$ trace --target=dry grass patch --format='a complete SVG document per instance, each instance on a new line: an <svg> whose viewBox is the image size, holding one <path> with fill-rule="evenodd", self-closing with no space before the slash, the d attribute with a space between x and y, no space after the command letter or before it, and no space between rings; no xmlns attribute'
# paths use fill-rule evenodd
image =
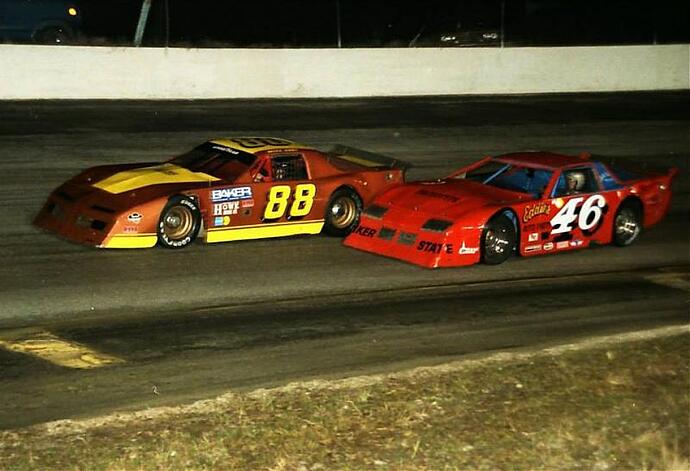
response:
<svg viewBox="0 0 690 471"><path fill-rule="evenodd" d="M582 350L501 356L497 359L453 363L452 367L430 368L330 387L320 382L246 394L229 394L207 407L183 408L177 412L122 422L116 420L86 427L73 424L56 433L54 427L41 426L0 434L0 469L119 470L255 469L286 470L380 469L442 470L447 469L644 469L689 469L689 359L690 335L686 333L660 338L599 345Z"/></svg>

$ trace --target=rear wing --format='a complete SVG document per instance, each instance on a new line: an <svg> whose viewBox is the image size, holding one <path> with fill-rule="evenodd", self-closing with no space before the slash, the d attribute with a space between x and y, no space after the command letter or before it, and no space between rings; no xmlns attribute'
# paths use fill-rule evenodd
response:
<svg viewBox="0 0 690 471"><path fill-rule="evenodd" d="M336 145L327 151L328 157L344 160L364 167L373 168L380 168L399 169L405 171L411 167L411 164L400 160L383 155L370 152L342 145Z"/></svg>
<svg viewBox="0 0 690 471"><path fill-rule="evenodd" d="M606 165L611 172L622 181L629 181L652 177L668 176L672 178L678 173L678 168L674 167L670 167L643 159L610 157L597 155L592 157L592 161L598 161Z"/></svg>

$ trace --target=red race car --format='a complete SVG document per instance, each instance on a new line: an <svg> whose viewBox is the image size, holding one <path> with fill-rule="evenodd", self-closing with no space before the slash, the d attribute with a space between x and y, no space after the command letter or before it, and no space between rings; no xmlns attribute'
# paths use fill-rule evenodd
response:
<svg viewBox="0 0 690 471"><path fill-rule="evenodd" d="M202 230L205 243L319 233L323 230L331 235L343 236L357 226L362 208L379 192L403 182L406 164L390 158L342 146L326 153L284 139L248 137L212 140L166 162L103 166L87 169L52 192L34 222L38 226L75 242L106 248L145 248L159 244L173 249L189 245Z"/></svg>
<svg viewBox="0 0 690 471"><path fill-rule="evenodd" d="M381 193L363 213L359 225L343 242L347 246L399 259L429 268L468 265L480 262L499 265L515 252L525 256L553 253L584 248L594 243L624 246L631 244L639 237L642 229L658 223L668 210L671 197L671 182L678 169L656 174L633 173L610 166L587 155L569 156L543 152L527 152L488 157L455 172L444 179L403 184Z"/></svg>

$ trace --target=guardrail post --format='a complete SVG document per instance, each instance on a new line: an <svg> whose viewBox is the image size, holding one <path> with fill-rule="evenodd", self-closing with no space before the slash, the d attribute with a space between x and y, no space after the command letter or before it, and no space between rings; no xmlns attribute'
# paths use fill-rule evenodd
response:
<svg viewBox="0 0 690 471"><path fill-rule="evenodd" d="M135 34L134 43L134 47L140 47L142 42L145 28L152 2L152 0L143 0L140 14Z"/></svg>

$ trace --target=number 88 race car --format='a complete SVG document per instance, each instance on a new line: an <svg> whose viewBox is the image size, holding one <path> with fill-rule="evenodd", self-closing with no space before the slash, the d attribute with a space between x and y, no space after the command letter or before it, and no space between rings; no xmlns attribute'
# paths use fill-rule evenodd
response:
<svg viewBox="0 0 690 471"><path fill-rule="evenodd" d="M216 242L319 233L323 230L331 235L343 236L357 226L362 208L372 200L375 194L404 181L405 163L383 156L341 146L328 153L282 139L250 137L212 140L166 162L104 166L87 169L52 192L34 222L38 226L75 242L106 248L145 248L159 244L165 247L178 248L189 245L203 229L203 241Z"/></svg>
<svg viewBox="0 0 690 471"><path fill-rule="evenodd" d="M678 169L671 169L665 173L643 175L610 167L601 161L591 160L588 155L568 156L544 152L508 154L493 158L488 157L453 173L444 179L410 183L393 188L379 195L363 214L359 226L343 242L347 246L399 259L426 267L459 266L477 263L499 264L516 252L524 256L553 253L587 247L590 243L629 245L639 237L642 229L658 223L668 211L671 197L671 182Z"/></svg>

